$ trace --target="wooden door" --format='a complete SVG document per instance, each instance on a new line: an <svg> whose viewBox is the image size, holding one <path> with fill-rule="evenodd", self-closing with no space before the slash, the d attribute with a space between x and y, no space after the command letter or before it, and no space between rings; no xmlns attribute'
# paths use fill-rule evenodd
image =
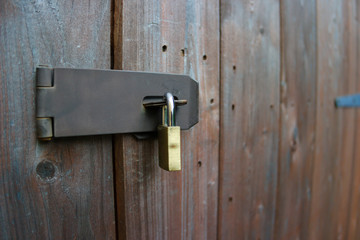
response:
<svg viewBox="0 0 360 240"><path fill-rule="evenodd" d="M22 1L0 0L0 7L0 132L0 239L103 239L115 239L115 218L111 136L97 136L57 139L48 143L37 141L35 131L35 67L40 64L54 66L96 68L109 68L111 60L110 47L110 27L111 5L109 1L79 1L75 2L65 1Z"/></svg>
<svg viewBox="0 0 360 240"><path fill-rule="evenodd" d="M360 225L360 112L355 109L335 109L334 97L360 92L360 26L359 22L360 4L357 0L271 0L267 1L245 0L171 0L33 1L0 0L0 239L274 239L360 239ZM37 142L35 132L35 67L40 64L62 67L117 69L187 74L200 82L199 124L181 134L182 154L182 171L169 173L158 168L157 138L138 140L130 134L65 138L44 142Z"/></svg>

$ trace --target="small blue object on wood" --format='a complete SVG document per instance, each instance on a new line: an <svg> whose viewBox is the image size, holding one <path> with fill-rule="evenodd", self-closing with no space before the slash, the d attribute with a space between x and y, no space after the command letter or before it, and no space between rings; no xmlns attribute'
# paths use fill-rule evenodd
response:
<svg viewBox="0 0 360 240"><path fill-rule="evenodd" d="M336 98L335 101L335 106L338 107L343 107L347 108L356 107L360 107L360 94L355 94L353 95L341 96Z"/></svg>

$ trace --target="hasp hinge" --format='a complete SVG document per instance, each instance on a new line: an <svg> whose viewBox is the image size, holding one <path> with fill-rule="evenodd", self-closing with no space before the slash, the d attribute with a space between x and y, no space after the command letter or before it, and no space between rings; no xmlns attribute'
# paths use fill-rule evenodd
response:
<svg viewBox="0 0 360 240"><path fill-rule="evenodd" d="M177 125L184 129L188 129L197 123L199 119L198 113L199 95L199 82L185 75L129 71L61 68L37 67L36 110L37 134L39 139L49 139L56 137L125 133L139 133L156 131L161 118L161 114L159 108L144 108L147 103L157 101L163 97L164 93L171 92L176 99L187 100L187 104L176 109Z"/></svg>

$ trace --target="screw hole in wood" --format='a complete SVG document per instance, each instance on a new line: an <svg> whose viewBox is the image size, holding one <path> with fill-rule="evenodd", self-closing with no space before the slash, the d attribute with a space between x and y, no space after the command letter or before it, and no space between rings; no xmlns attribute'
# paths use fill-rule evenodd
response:
<svg viewBox="0 0 360 240"><path fill-rule="evenodd" d="M185 54L185 49L181 49L181 54L184 58Z"/></svg>

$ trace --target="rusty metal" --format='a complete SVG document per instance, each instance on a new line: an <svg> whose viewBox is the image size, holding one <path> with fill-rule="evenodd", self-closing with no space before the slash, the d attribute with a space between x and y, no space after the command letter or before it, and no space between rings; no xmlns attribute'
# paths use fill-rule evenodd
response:
<svg viewBox="0 0 360 240"><path fill-rule="evenodd" d="M36 98L37 111L35 116L39 119L44 118L53 120L51 125L47 123L48 130L52 132L53 137L60 137L105 134L154 132L161 121L161 109L143 107L144 99L159 99L167 92L172 93L176 99L186 99L188 104L176 110L177 124L183 129L188 129L198 122L198 97L199 86L198 82L185 75L139 72L108 70L53 68L39 67L37 71L37 94ZM180 100L180 104L185 103ZM52 125L52 130L48 128Z"/></svg>

